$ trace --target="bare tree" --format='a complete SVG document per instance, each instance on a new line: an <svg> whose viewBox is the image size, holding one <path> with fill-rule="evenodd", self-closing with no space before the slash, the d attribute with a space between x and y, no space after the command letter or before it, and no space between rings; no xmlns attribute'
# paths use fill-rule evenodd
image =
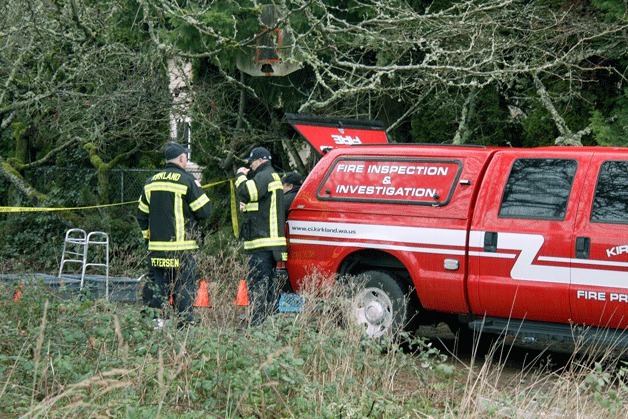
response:
<svg viewBox="0 0 628 419"><path fill-rule="evenodd" d="M282 134L280 121L283 110L369 119L384 116L392 132L422 111L426 98L441 98L455 104L458 114L451 139L464 144L474 132L477 94L489 87L518 102L507 103L525 113L523 102L543 105L559 133L558 144L578 144L589 131L586 126L571 127L563 114L567 100L579 99L582 90L603 71L625 84L625 68L616 67L628 44L626 19L609 23L593 18L577 3L566 3L562 9L553 9L540 2L516 0L465 0L443 9L416 6L425 2L362 0L350 4L325 0L287 0L274 2L281 13L271 28L262 22L259 1L209 0L67 1L7 0L0 7L0 135L6 151L9 143L15 152L2 158L0 172L25 194L30 185L19 177L22 170L56 160L88 163L94 161L124 163L143 150L155 149L168 137L168 115L172 99L167 88L166 58L176 56L194 60L211 75L190 85L193 128L208 161L214 161L227 172L252 142L268 142L281 148ZM296 77L244 78L237 70L237 58L255 48L264 31L280 29L292 34L281 47L281 60L300 62L302 69Z"/></svg>
<svg viewBox="0 0 628 419"><path fill-rule="evenodd" d="M471 0L452 2L452 6L441 10L414 7L408 2L400 0L363 0L351 3L316 0L287 0L275 3L284 11L276 26L292 32L293 45L283 45L289 59L300 61L313 76L301 87L304 99L298 108L299 112L322 113L371 118L384 113L391 100L405 104L406 111L400 112L389 123L394 128L419 111L426 92L456 94L462 98L458 141L465 141L475 93L488 86L497 86L502 91L523 84L537 94L536 99L547 108L561 134L558 143L578 143L577 134L573 134L559 118L560 111L547 86L563 81L570 89L561 96L577 96L584 85L594 79L595 72L602 69L625 82L625 70L597 57L619 57L627 46L627 27L624 19L609 24L595 19L576 3L556 10L543 3L514 0ZM155 43L170 53L205 58L216 64L224 78L247 93L254 100L260 100L256 91L228 72L228 56L254 45L258 33L239 26L237 13L223 13L221 17L231 22L221 26L225 30L216 30L215 21L207 18L233 2L222 0L179 3L166 0L141 0ZM165 15L182 23L188 35L193 31L199 37L195 49L182 48L157 30ZM253 14L258 2L239 2L249 6L249 12Z"/></svg>
<svg viewBox="0 0 628 419"><path fill-rule="evenodd" d="M164 56L158 53L139 26L133 23L133 2L122 0L107 2L8 0L0 8L0 120L0 138L13 139L15 153L3 160L0 171L18 191L29 195L33 189L22 176L23 170L46 164L79 165L89 162L122 162L142 149L156 148L168 135L168 110L171 100L168 90ZM111 165L97 165L100 180L106 183L106 175ZM106 202L104 183L99 185L100 200Z"/></svg>
<svg viewBox="0 0 628 419"><path fill-rule="evenodd" d="M511 0L457 2L445 11L419 13L401 2L362 1L364 19L354 22L336 17L339 13L317 2L318 15L308 14L310 22L325 41L322 46L308 39L309 32L296 39L297 44L316 73L317 91L302 105L301 110L312 111L368 93L373 97L388 95L408 103L415 103L422 99L422 92L431 89L442 90L455 88L463 92L468 90L467 98L471 98L476 90L489 85L509 86L523 80L557 79L567 81L574 93L589 80L587 76L602 67L623 77L623 70L595 63L591 58L612 55L612 51L626 50L626 24L612 25L590 20L577 11L567 9L555 12L536 3ZM539 91L539 98L547 107L548 97ZM559 127L562 135L569 135L564 124ZM324 49L331 52L327 57L319 53Z"/></svg>

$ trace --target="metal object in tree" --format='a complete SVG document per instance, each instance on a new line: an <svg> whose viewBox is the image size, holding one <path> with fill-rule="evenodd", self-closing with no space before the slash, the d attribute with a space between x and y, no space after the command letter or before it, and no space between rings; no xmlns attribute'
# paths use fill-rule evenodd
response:
<svg viewBox="0 0 628 419"><path fill-rule="evenodd" d="M241 71L252 76L285 76L301 68L301 63L292 61L292 37L289 30L283 27L279 21L279 11L275 5L263 5L260 17L260 22L263 28L256 38L254 46L238 57L237 66Z"/></svg>

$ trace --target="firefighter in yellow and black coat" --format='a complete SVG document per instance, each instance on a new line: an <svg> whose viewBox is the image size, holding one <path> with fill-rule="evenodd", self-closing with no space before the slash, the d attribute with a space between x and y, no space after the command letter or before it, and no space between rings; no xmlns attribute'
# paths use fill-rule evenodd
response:
<svg viewBox="0 0 628 419"><path fill-rule="evenodd" d="M166 165L164 170L148 178L143 188L138 207L137 220L144 237L148 241L149 283L144 287L143 298L144 304L160 311L169 300L172 295L180 326L193 320L193 306L198 276L197 264L193 253L198 247L197 239L200 235L198 221L207 218L211 212L209 199L200 186L199 182L186 170L190 150L176 143L168 143L165 149ZM156 318L157 327L163 327L163 318Z"/></svg>
<svg viewBox="0 0 628 419"><path fill-rule="evenodd" d="M239 237L244 241L244 251L249 255L248 266L247 285L251 307L251 326L260 325L269 314L276 312L278 308L279 291L276 282L276 262L286 259L285 218L282 183L279 176L272 167L270 151L263 147L255 147L246 160L251 169L242 166L238 169L235 183L239 200L242 204L243 222Z"/></svg>

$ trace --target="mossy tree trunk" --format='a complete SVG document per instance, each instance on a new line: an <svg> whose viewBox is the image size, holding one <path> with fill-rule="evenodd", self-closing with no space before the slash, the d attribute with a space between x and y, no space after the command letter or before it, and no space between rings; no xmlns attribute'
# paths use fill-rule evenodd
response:
<svg viewBox="0 0 628 419"><path fill-rule="evenodd" d="M96 148L93 143L87 143L85 146L89 153L91 165L98 171L98 184L97 188L99 204L106 204L110 203L108 194L109 188L109 175L112 169L116 167L121 161L127 159L139 150L141 144L139 143L130 151L116 155L113 159L108 162L104 161L97 152Z"/></svg>
<svg viewBox="0 0 628 419"><path fill-rule="evenodd" d="M46 195L36 190L23 176L22 171L27 167L28 155L28 147L27 126L22 123L14 123L12 136L15 141L15 152L14 157L5 160L0 157L0 171L9 182L11 186L9 193L8 202L16 205L19 201L18 193L26 197L31 204L36 205L45 199Z"/></svg>

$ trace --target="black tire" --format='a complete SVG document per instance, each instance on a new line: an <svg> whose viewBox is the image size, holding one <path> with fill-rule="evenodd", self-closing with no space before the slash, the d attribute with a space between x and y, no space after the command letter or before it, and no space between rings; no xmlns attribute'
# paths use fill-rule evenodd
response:
<svg viewBox="0 0 628 419"><path fill-rule="evenodd" d="M365 283L359 283L357 291L353 294L353 302L352 313L356 322L364 326L366 334L370 337L377 338L386 335L395 336L404 329L408 321L409 306L404 288L390 273L382 271L367 271L357 277Z"/></svg>

